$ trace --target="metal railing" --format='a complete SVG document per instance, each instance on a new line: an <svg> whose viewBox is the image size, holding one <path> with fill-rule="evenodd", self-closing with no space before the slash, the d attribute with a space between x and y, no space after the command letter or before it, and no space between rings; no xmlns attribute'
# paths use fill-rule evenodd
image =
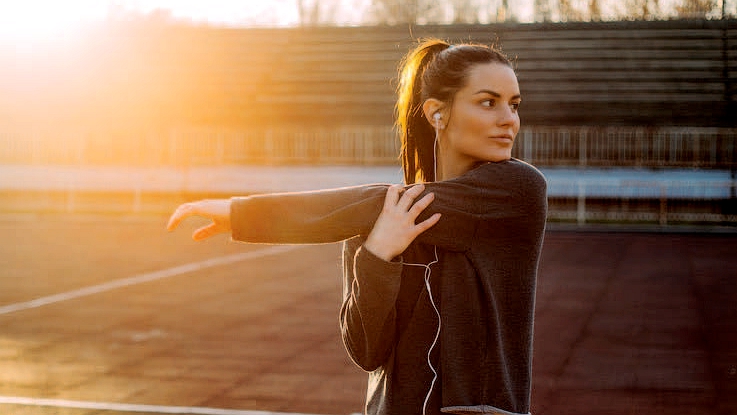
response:
<svg viewBox="0 0 737 415"><path fill-rule="evenodd" d="M186 128L157 131L97 134L87 131L0 131L0 164L112 165L149 166L232 165L297 165L377 165L396 164L399 148L394 130L388 126L348 126L332 129L308 129L296 127L237 130L221 128ZM737 167L737 129L720 128L630 127L556 127L535 126L522 128L518 136L513 155L539 166L572 166L589 167L620 166L665 168L686 167L713 169L733 169Z"/></svg>
<svg viewBox="0 0 737 415"><path fill-rule="evenodd" d="M554 221L573 222L580 224L610 222L649 223L663 226L681 223L723 224L733 226L737 226L737 181L733 176L715 180L688 180L670 179L633 181L629 180L618 180L614 172L612 180L549 180L549 219Z"/></svg>
<svg viewBox="0 0 737 415"><path fill-rule="evenodd" d="M542 168L548 177L551 220L584 224L594 222L641 222L669 225L680 222L737 225L737 130L724 128L560 127L533 126L523 128L518 135L513 155ZM96 169L143 170L167 169L186 175L189 171L216 167L237 168L241 166L365 166L397 166L399 147L392 127L359 127L325 129L277 128L245 131L220 128L192 128L105 135L82 131L0 131L0 164L22 167L67 167L89 172ZM118 186L114 190L86 189L75 182L62 189L23 189L14 184L0 189L0 210L57 209L72 212L116 209L135 213L171 208L171 198L190 198L198 195L178 188L170 191L148 189L145 182L130 186ZM571 170L567 176L555 176L549 173L563 169ZM649 175L648 172L667 172L663 175ZM19 182L12 178L6 178L9 184ZM601 174L592 178L594 170Z"/></svg>
<svg viewBox="0 0 737 415"><path fill-rule="evenodd" d="M520 133L515 150L518 157L537 165L555 166L562 165L586 167L591 166L621 166L666 168L674 167L719 168L725 169L734 168L737 162L737 130L716 128L666 127L654 128L638 127L532 127L523 129Z"/></svg>
<svg viewBox="0 0 737 415"><path fill-rule="evenodd" d="M636 181L617 179L617 172L613 172L611 180L581 178L573 179L546 174L548 182L549 221L585 225L593 223L641 223L668 226L686 223L729 226L737 229L737 179L728 177L714 180L645 179ZM43 212L88 213L92 212L134 214L149 213L168 214L177 204L203 197L228 197L240 194L259 193L256 189L248 186L261 173L241 172L240 179L232 177L242 190L231 190L190 186L191 172L181 169L160 173L168 176L169 186L150 182L157 174L156 169L148 169L143 173L125 168L116 172L102 171L102 177L91 179L90 175L99 174L101 169L82 168L77 172L66 172L66 178L55 183L49 183L35 175L35 181L43 180L46 184L24 187L17 184L0 186L0 212ZM363 168L364 183L374 182L376 178L371 168ZM307 176L294 178L308 182L317 172L301 172ZM209 168L201 168L195 174L209 176ZM199 177L199 181L205 182L207 177ZM318 172L324 168L314 167Z"/></svg>

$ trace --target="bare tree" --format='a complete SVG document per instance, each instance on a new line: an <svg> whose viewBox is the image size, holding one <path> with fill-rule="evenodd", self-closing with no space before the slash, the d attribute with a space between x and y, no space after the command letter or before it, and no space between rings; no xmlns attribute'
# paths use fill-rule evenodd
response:
<svg viewBox="0 0 737 415"><path fill-rule="evenodd" d="M535 0L533 5L534 9L533 15L536 22L547 22L552 20L552 11L550 5L550 0Z"/></svg>
<svg viewBox="0 0 737 415"><path fill-rule="evenodd" d="M559 0L558 3L561 21L579 21L584 20L584 16L582 10L576 7L573 0Z"/></svg>
<svg viewBox="0 0 737 415"><path fill-rule="evenodd" d="M304 26L316 24L319 11L319 1L313 0L296 0L298 17L300 25Z"/></svg>
<svg viewBox="0 0 737 415"><path fill-rule="evenodd" d="M479 21L480 8L476 1L472 0L453 0L451 3L453 14L452 23L478 23Z"/></svg>
<svg viewBox="0 0 737 415"><path fill-rule="evenodd" d="M588 9L589 19L593 21L597 21L602 19L602 14L599 2L599 0L590 0L588 5Z"/></svg>
<svg viewBox="0 0 737 415"><path fill-rule="evenodd" d="M680 4L676 6L676 12L678 17L687 18L705 18L709 14L715 11L717 7L717 0L682 0Z"/></svg>
<svg viewBox="0 0 737 415"><path fill-rule="evenodd" d="M669 17L688 18L702 18L718 16L725 1L732 0L677 0L674 5L668 1L656 0L532 0L534 22L563 21L594 21L615 19L622 20L650 20ZM514 21L513 12L518 3L508 0L363 0L362 24L426 24L433 23L456 24ZM341 0L293 0L298 13L300 26L310 26L324 24L339 24ZM292 0L280 0L287 2Z"/></svg>
<svg viewBox="0 0 737 415"><path fill-rule="evenodd" d="M339 0L296 0L296 4L299 22L299 26L314 26L322 24L330 24L336 22L336 16Z"/></svg>
<svg viewBox="0 0 737 415"><path fill-rule="evenodd" d="M502 0L502 4L498 7L497 12L497 21L504 22L502 21L513 20L510 11L509 7L508 0Z"/></svg>
<svg viewBox="0 0 737 415"><path fill-rule="evenodd" d="M445 14L444 5L437 0L373 0L371 4L369 12L372 20L376 23L393 25L405 23L418 24L422 24L442 21Z"/></svg>
<svg viewBox="0 0 737 415"><path fill-rule="evenodd" d="M509 5L509 0L446 0L447 7L450 11L452 18L444 20L449 23L473 23L498 22L513 19Z"/></svg>
<svg viewBox="0 0 737 415"><path fill-rule="evenodd" d="M628 0L624 3L625 7L623 15L624 19L643 20L652 20L661 14L659 0Z"/></svg>

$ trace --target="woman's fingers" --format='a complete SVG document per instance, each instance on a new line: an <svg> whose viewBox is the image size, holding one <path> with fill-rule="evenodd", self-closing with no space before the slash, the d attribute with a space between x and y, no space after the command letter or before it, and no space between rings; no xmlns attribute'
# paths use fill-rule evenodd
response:
<svg viewBox="0 0 737 415"><path fill-rule="evenodd" d="M195 215L194 208L192 203L186 203L181 205L174 211L169 220L167 226L167 231L172 231L178 227L181 222L185 219L190 216Z"/></svg>
<svg viewBox="0 0 737 415"><path fill-rule="evenodd" d="M170 231L174 230L183 220L191 216L201 216L212 221L210 225L200 228L193 233L193 239L198 240L205 239L218 233L231 232L230 217L230 199L207 199L194 202L186 203L179 206L171 216L166 228Z"/></svg>
<svg viewBox="0 0 737 415"><path fill-rule="evenodd" d="M434 193L428 193L419 200L415 202L409 210L410 215L415 219L431 204L434 199Z"/></svg>
<svg viewBox="0 0 737 415"><path fill-rule="evenodd" d="M397 206L407 211L412 207L415 199L424 191L425 187L423 184L418 184L411 187L404 192L397 203Z"/></svg>
<svg viewBox="0 0 737 415"><path fill-rule="evenodd" d="M413 204L408 213L410 216L413 223L414 223L419 215L431 204L434 199L434 193L429 193ZM414 225L413 229L414 235L413 239L434 225L439 221L441 214L439 213L435 213L423 221Z"/></svg>
<svg viewBox="0 0 737 415"><path fill-rule="evenodd" d="M385 210L394 207L397 203L400 197L400 193L401 185L392 185L388 187L387 192L385 196L384 207Z"/></svg>
<svg viewBox="0 0 737 415"><path fill-rule="evenodd" d="M415 237L419 235L433 226L440 220L441 214L439 213L435 213L427 219L417 224L415 228L416 233Z"/></svg>
<svg viewBox="0 0 737 415"><path fill-rule="evenodd" d="M222 232L219 227L216 223L212 223L208 225L200 228L194 231L192 237L196 241L200 241L208 238Z"/></svg>
<svg viewBox="0 0 737 415"><path fill-rule="evenodd" d="M418 216L434 201L434 193L429 193L417 199L425 189L425 185L419 184L406 189L401 186L390 186L387 190L383 209L364 243L364 247L378 257L388 261L402 253L417 236L436 224L440 218L441 214L437 213L416 224Z"/></svg>

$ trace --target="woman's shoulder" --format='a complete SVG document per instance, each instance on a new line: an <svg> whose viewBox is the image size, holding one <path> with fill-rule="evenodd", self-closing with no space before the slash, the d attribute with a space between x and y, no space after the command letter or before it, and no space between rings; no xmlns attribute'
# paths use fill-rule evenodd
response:
<svg viewBox="0 0 737 415"><path fill-rule="evenodd" d="M519 159L512 158L503 161L483 163L467 173L469 178L479 180L485 182L488 180L500 180L527 183L531 185L546 186L546 180L543 174L533 165Z"/></svg>

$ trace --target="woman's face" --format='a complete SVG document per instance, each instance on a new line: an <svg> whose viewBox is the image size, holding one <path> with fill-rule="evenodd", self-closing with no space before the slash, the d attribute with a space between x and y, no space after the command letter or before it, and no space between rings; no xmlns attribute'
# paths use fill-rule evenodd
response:
<svg viewBox="0 0 737 415"><path fill-rule="evenodd" d="M520 128L518 109L521 100L518 82L514 71L508 66L498 63L488 63L471 66L466 85L456 93L445 127L441 132L439 143L440 159L442 179L447 179L465 173L480 162L490 161L495 162L510 159L514 140Z"/></svg>

